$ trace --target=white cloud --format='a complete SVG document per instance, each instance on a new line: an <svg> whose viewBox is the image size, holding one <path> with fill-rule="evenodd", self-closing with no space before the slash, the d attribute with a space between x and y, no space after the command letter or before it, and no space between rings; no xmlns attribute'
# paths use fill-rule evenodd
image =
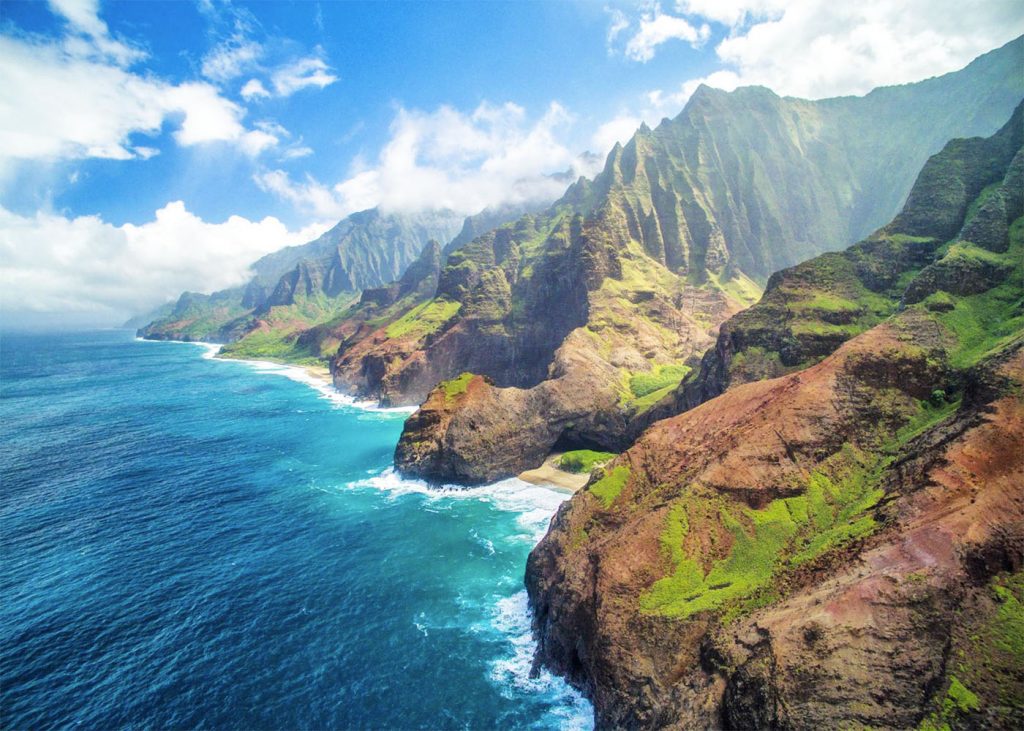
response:
<svg viewBox="0 0 1024 731"><path fill-rule="evenodd" d="M245 283L252 261L284 246L304 243L315 238L328 227L324 224L315 224L293 232L273 216L254 222L235 215L222 223L208 223L188 211L180 200L169 203L155 213L154 220L141 225L114 226L95 216L69 218L45 211L24 217L0 207L0 307L8 318L17 319L19 313L93 313L114 325L131 315L144 312L178 296L182 290L208 292Z"/></svg>
<svg viewBox="0 0 1024 731"><path fill-rule="evenodd" d="M591 148L604 154L611 150L617 142L624 144L630 139L643 121L642 117L630 112L624 111L600 125L591 138Z"/></svg>
<svg viewBox="0 0 1024 731"><path fill-rule="evenodd" d="M266 171L255 178L260 187L322 217L341 217L355 211L379 205L385 209L406 211L440 207L468 213L504 203L554 199L564 191L565 184L548 176L577 165L577 160L556 133L572 119L565 108L553 102L539 119L530 123L523 108L513 104L496 105L484 103L468 115L445 105L433 112L399 109L390 128L390 138L374 164L355 166L349 178L331 187L309 177L295 182L282 170Z"/></svg>
<svg viewBox="0 0 1024 731"><path fill-rule="evenodd" d="M290 160L302 158L313 154L313 149L307 146L298 145L298 146L291 147L281 152L281 158Z"/></svg>
<svg viewBox="0 0 1024 731"><path fill-rule="evenodd" d="M104 36L108 34L108 29L106 25L98 16L98 0L50 0L50 6L57 13L61 15L74 27L84 33L94 36Z"/></svg>
<svg viewBox="0 0 1024 731"><path fill-rule="evenodd" d="M722 67L702 77L687 79L674 88L652 90L599 126L590 140L594 150L607 151L616 141L626 143L642 120L655 127L663 117L676 117L701 83L727 91L746 85L763 85L782 95L817 98L866 93L880 86L914 82L960 69L981 54L998 47L1024 33L1024 14L1019 13L1019 0L994 0L966 4L960 0L906 0L898 4L885 0L866 0L838 5L830 0L677 0L675 10L696 25L705 21L727 27L727 35L714 49ZM613 11L612 28L618 22Z"/></svg>
<svg viewBox="0 0 1024 731"><path fill-rule="evenodd" d="M736 26L755 19L760 19L779 15L786 6L790 4L789 0L677 0L676 5L677 11L684 14L698 16L709 21L730 26Z"/></svg>
<svg viewBox="0 0 1024 731"><path fill-rule="evenodd" d="M152 156L154 147L138 147L132 140L133 134L159 135L166 121L180 119L180 126L173 135L178 144L186 146L212 142L228 142L253 155L275 143L275 138L246 129L242 122L246 110L222 96L216 88L205 82L188 82L176 85L132 72L117 41L112 56L109 44L73 34L55 41L0 35L0 75L4 80L4 92L0 97L0 160L24 159L48 161L94 157L116 159ZM68 0L60 7L72 15L74 28L89 28L91 32L106 33L106 26L99 20L90 25L90 16Z"/></svg>
<svg viewBox="0 0 1024 731"><path fill-rule="evenodd" d="M630 22L626 15L622 10L615 8L606 9L611 18L608 29L606 39L609 46L613 44L622 32L628 29Z"/></svg>
<svg viewBox="0 0 1024 731"><path fill-rule="evenodd" d="M254 176L254 180L262 190L273 193L283 200L288 201L301 210L308 211L320 217L339 219L355 211L373 207L374 201L360 207L357 202L354 207L340 200L331 189L307 175L302 182L294 182L284 170L274 170L261 172Z"/></svg>
<svg viewBox="0 0 1024 731"><path fill-rule="evenodd" d="M211 50L202 60L202 73L205 77L218 82L229 81L236 78L252 68L263 54L264 50L260 44L250 40L239 34L235 34Z"/></svg>
<svg viewBox="0 0 1024 731"><path fill-rule="evenodd" d="M988 0L966 4L963 0L861 0L855 3L836 3L829 0L741 0L724 3L708 0L688 0L680 3L686 11L715 22L737 24L715 49L718 57L732 77L728 77L728 84L768 86L779 94L813 98L865 93L879 86L906 83L957 70L982 53L1000 46L1024 32L1024 18L1019 0Z"/></svg>
<svg viewBox="0 0 1024 731"><path fill-rule="evenodd" d="M263 97L269 97L270 93L259 79L252 78L242 88L240 92L241 96L247 100L251 100Z"/></svg>
<svg viewBox="0 0 1024 731"><path fill-rule="evenodd" d="M51 11L67 20L73 35L65 39L65 45L69 50L76 49L89 55L96 54L109 58L121 65L130 64L146 57L144 52L119 39L111 37L107 25L98 16L98 0L49 0Z"/></svg>
<svg viewBox="0 0 1024 731"><path fill-rule="evenodd" d="M310 57L297 60L280 67L271 74L271 85L278 96L288 96L300 90L310 87L323 88L338 80L326 63L322 59L315 57Z"/></svg>
<svg viewBox="0 0 1024 731"><path fill-rule="evenodd" d="M686 41L695 47L706 41L710 34L710 29L706 24L696 27L683 18L665 14L656 8L655 10L644 14L640 19L638 31L626 42L625 55L632 60L646 62L652 59L658 46L673 39ZM612 30L621 25L621 19L613 19ZM613 35L610 29L608 38L613 41L619 30Z"/></svg>

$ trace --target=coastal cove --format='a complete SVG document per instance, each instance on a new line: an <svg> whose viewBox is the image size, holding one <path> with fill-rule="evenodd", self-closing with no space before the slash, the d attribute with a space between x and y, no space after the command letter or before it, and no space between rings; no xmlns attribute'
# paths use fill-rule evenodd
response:
<svg viewBox="0 0 1024 731"><path fill-rule="evenodd" d="M6 726L22 727L146 725L189 728L477 727L591 728L591 704L547 671L530 678L534 649L523 579L526 558L568 493L512 479L477 488L437 489L396 475L391 457L408 410L362 408L301 367L213 358L215 345L138 341L127 330L69 334L4 335L0 432L8 451L2 466L6 600L0 608L0 660L7 671L1 694Z"/></svg>

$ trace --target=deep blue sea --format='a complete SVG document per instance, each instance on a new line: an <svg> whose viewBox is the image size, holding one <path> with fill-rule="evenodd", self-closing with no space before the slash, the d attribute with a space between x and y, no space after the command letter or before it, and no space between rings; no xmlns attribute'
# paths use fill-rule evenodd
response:
<svg viewBox="0 0 1024 731"><path fill-rule="evenodd" d="M552 676L528 677L533 649L523 581L525 559L565 495L513 480L474 490L436 491L395 476L389 467L405 413L363 410L306 381L297 369L218 360L201 345L137 341L128 331L0 336L0 726L6 729L89 728L339 729L344 728L583 728L591 726L591 706Z"/></svg>

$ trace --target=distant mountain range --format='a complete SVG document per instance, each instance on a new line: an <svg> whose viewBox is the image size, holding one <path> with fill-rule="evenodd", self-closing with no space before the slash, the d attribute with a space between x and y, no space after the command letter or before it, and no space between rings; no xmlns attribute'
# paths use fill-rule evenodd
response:
<svg viewBox="0 0 1024 731"><path fill-rule="evenodd" d="M239 337L252 327L253 319L277 306L291 306L302 300L319 298L326 301L346 294L351 298L364 288L385 283L400 276L431 238L447 241L457 233L464 218L449 211L428 212L415 215L384 214L375 208L351 215L315 240L300 246L287 247L263 257L252 265L253 277L246 285L208 295L185 292L174 305L161 308L139 334L146 338L225 342Z"/></svg>

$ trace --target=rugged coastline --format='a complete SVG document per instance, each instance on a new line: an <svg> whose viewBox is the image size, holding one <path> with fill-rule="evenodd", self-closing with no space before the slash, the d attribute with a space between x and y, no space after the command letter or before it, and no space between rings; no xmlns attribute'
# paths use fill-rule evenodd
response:
<svg viewBox="0 0 1024 731"><path fill-rule="evenodd" d="M267 359L307 368L323 389L390 407L413 409L394 452L397 473L434 485L486 485L510 477L557 487L568 496L525 567L538 644L536 667L556 671L592 699L599 727L816 728L825 725L935 729L1023 724L1024 491L1024 119L1019 78L993 82L1024 49L1024 37L952 75L827 104L780 98L765 89L698 90L681 114L613 149L600 175L577 181L556 204L442 246L431 240L396 281L370 288L313 327L289 331L289 349ZM935 124L922 111L939 88L961 95L977 128L985 99L1018 104L982 135L948 140L949 118ZM880 100L897 113L883 158L859 149ZM575 473L563 468L563 455L603 455ZM945 143L923 155L921 129ZM246 347L265 353L258 326Z"/></svg>
<svg viewBox="0 0 1024 731"><path fill-rule="evenodd" d="M1021 106L1005 128L990 139L955 140L925 166L901 216L871 238L876 291L844 289L862 280L833 254L781 274L762 304L735 318L749 321L777 306L771 293L788 282L790 305L828 331L834 314L895 297L893 313L831 340L827 355L757 378L740 371L718 396L655 424L562 508L528 563L527 578L540 644L538 661L561 672L593 699L600 727L814 728L840 725L905 728L1018 727L1024 718L1023 647L1015 638L1024 628L1024 312L1024 126ZM763 327L777 337L744 342L774 364L772 345L807 329L790 318L769 317ZM741 360L737 349L714 349L730 356L723 371ZM833 299L826 302L812 285L826 283ZM726 324L721 339L733 339L737 330ZM885 295L890 282L898 282L900 293Z"/></svg>

